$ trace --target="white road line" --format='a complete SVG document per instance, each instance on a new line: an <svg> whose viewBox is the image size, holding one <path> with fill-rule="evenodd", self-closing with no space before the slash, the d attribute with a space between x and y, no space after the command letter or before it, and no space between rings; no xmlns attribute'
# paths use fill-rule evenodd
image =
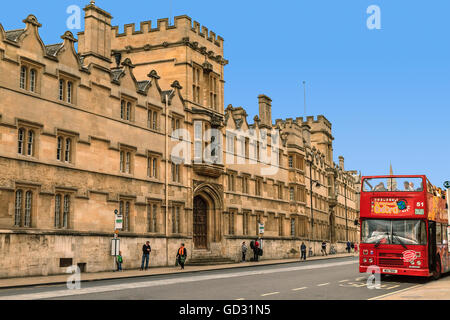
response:
<svg viewBox="0 0 450 320"><path fill-rule="evenodd" d="M400 286L401 285L396 285L386 288L388 290L394 289Z"/></svg>
<svg viewBox="0 0 450 320"><path fill-rule="evenodd" d="M317 285L318 287L323 286L329 285L331 283L322 283L324 284L319 284Z"/></svg>
<svg viewBox="0 0 450 320"><path fill-rule="evenodd" d="M239 299L235 299L238 301L246 300L243 298L237 298Z"/></svg>
<svg viewBox="0 0 450 320"><path fill-rule="evenodd" d="M346 282L350 281L347 279L345 280L340 280L339 283Z"/></svg>
<svg viewBox="0 0 450 320"><path fill-rule="evenodd" d="M307 287L300 287L302 288L297 288L291 290L293 291L297 291L307 289Z"/></svg>
<svg viewBox="0 0 450 320"><path fill-rule="evenodd" d="M259 275L263 275L284 272L289 272L305 270L311 270L344 266L359 263L359 261L347 261L343 262L324 263L305 266L287 267L262 270L243 271L239 272L191 276L179 279L180 278L175 278L160 280L152 280L133 283L129 283L110 285L106 285L87 288L83 288L78 290L60 290L36 293L23 294L6 296L0 296L0 300L32 300L43 299L60 298L77 295L94 294L124 290L153 287L158 286L171 285L201 281L223 279Z"/></svg>
<svg viewBox="0 0 450 320"><path fill-rule="evenodd" d="M263 297L264 296L266 296L278 294L281 292L271 292L273 293L268 293L260 295Z"/></svg>
<svg viewBox="0 0 450 320"><path fill-rule="evenodd" d="M424 285L416 285L411 287L410 287L400 290L386 294L379 296L368 299L369 300L376 300L389 296L402 292L410 290L414 288L420 287Z"/></svg>

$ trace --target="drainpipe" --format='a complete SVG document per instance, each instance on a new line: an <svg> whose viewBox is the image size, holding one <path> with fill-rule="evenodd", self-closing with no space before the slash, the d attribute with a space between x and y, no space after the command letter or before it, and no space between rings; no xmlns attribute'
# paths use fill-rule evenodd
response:
<svg viewBox="0 0 450 320"><path fill-rule="evenodd" d="M169 97L174 93L174 89L168 94L166 94L165 105L165 158L166 156L165 163L165 216L166 250L166 265L169 266L169 259L168 257L169 251L168 247L169 243L169 216L168 203L169 205L168 198L168 179L169 175L168 168L169 153L168 136L169 131L168 126L168 103Z"/></svg>

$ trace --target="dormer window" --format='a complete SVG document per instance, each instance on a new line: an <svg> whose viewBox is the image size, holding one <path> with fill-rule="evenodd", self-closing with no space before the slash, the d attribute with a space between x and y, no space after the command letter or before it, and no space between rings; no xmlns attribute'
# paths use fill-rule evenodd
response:
<svg viewBox="0 0 450 320"><path fill-rule="evenodd" d="M59 100L67 103L72 104L74 103L75 91L74 93L75 88L74 84L74 80L64 77L60 77L59 84L59 90L58 92Z"/></svg>
<svg viewBox="0 0 450 320"><path fill-rule="evenodd" d="M26 64L22 64L21 68L20 69L20 87L21 89L36 93L38 92L38 68L34 66Z"/></svg>

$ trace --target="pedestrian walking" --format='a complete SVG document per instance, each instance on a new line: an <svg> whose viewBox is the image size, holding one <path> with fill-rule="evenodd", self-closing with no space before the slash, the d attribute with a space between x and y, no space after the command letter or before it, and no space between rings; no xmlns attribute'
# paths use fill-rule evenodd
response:
<svg viewBox="0 0 450 320"><path fill-rule="evenodd" d="M326 243L324 240L322 243L322 251L321 249L322 255L323 255L327 256L326 247Z"/></svg>
<svg viewBox="0 0 450 320"><path fill-rule="evenodd" d="M185 263L187 255L187 251L185 247L184 243L182 243L180 248L179 248L177 252L177 256L176 258L178 263L181 267L181 270L184 270Z"/></svg>
<svg viewBox="0 0 450 320"><path fill-rule="evenodd" d="M307 249L305 244L304 243L303 241L300 248L301 253L301 257L300 260L302 260L302 259L306 261L306 249Z"/></svg>
<svg viewBox="0 0 450 320"><path fill-rule="evenodd" d="M117 257L117 271L124 271L122 270L122 266L123 260L122 253L123 252L119 251L119 255Z"/></svg>
<svg viewBox="0 0 450 320"><path fill-rule="evenodd" d="M245 262L246 260L246 254L248 249L246 245L245 240L242 244L241 250L242 254L242 262Z"/></svg>
<svg viewBox="0 0 450 320"><path fill-rule="evenodd" d="M358 243L355 243L354 248L355 253L357 254L358 252Z"/></svg>
<svg viewBox="0 0 450 320"><path fill-rule="evenodd" d="M143 245L142 250L143 254L142 257L142 261L140 270L144 270L144 261L145 263L145 270L147 270L149 265L149 258L151 250L150 242L148 241Z"/></svg>
<svg viewBox="0 0 450 320"><path fill-rule="evenodd" d="M351 252L354 252L355 245L352 241L351 246Z"/></svg>
<svg viewBox="0 0 450 320"><path fill-rule="evenodd" d="M350 251L351 245L349 241L347 241L346 248L347 252L350 253Z"/></svg>

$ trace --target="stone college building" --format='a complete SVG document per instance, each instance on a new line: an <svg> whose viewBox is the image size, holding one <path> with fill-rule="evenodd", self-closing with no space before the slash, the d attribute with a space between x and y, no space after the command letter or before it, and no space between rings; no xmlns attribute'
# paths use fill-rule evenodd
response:
<svg viewBox="0 0 450 320"><path fill-rule="evenodd" d="M188 263L239 261L242 241L249 242L259 236L263 239L264 259L298 258L302 241L318 255L322 240L343 252L347 240L358 241L358 211L359 175L354 171L345 171L343 156L337 165L333 162L332 125L324 116L279 120L272 120L272 100L266 95L258 96L259 112L251 124L243 107L224 106L224 69L228 62L224 57L224 40L187 16L176 16L172 25L165 19L142 22L138 28L133 24L125 25L123 34L111 24L112 16L92 2L85 7L85 30L75 37L69 30L63 34L60 43L47 45L40 39L38 18L30 14L24 21L24 29L4 30L0 23L0 277L60 274L69 266L78 265L83 272L112 271L111 241L115 231L115 209L123 216L123 226L119 231L120 247L128 269L140 267L142 245L148 240L152 245L151 266L174 265L177 247L183 242L188 249Z"/></svg>

